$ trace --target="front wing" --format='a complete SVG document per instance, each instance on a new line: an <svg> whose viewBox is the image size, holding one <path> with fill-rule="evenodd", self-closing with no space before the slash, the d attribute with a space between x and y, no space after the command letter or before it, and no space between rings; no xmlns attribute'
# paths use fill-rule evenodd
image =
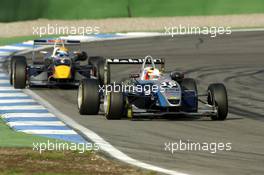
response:
<svg viewBox="0 0 264 175"><path fill-rule="evenodd" d="M206 107L202 109L198 109L198 111L196 112L177 111L164 111L158 110L140 109L134 106L132 107L133 109L133 117L148 117L153 118L169 116L172 117L187 116L206 117L217 116L217 108L213 106L209 105L206 105Z"/></svg>

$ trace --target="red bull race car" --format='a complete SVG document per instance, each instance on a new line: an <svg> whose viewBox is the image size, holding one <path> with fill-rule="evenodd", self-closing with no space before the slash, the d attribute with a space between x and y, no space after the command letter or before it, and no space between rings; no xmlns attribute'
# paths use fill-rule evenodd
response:
<svg viewBox="0 0 264 175"><path fill-rule="evenodd" d="M24 56L14 56L11 58L9 71L10 75L10 83L16 88L22 89L26 87L39 86L78 86L80 81L84 79L88 79L92 77L98 79L101 83L104 82L103 77L103 73L105 61L102 57L94 57L88 58L87 53L83 51L79 48L74 51L70 51L66 46L80 46L80 41L73 40L53 39L42 39L38 40L34 40L32 55L32 62ZM38 45L46 45L46 47L53 50L49 52L47 51L38 51ZM30 64L26 63L30 61Z"/></svg>

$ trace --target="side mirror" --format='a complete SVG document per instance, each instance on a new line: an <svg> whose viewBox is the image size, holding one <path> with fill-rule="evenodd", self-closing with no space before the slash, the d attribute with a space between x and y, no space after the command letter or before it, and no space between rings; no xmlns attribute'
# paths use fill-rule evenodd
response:
<svg viewBox="0 0 264 175"><path fill-rule="evenodd" d="M171 72L170 77L171 75L171 79L175 81L180 82L184 79L184 73L180 72L178 72L174 71L176 72Z"/></svg>
<svg viewBox="0 0 264 175"><path fill-rule="evenodd" d="M137 73L131 73L129 76L129 78L139 78L141 76Z"/></svg>

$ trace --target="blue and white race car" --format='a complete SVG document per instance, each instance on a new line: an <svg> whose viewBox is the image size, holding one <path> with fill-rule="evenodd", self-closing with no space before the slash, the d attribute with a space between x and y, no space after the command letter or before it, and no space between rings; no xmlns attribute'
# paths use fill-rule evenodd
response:
<svg viewBox="0 0 264 175"><path fill-rule="evenodd" d="M210 84L207 90L204 94L198 94L197 87L195 80L191 78L184 78L184 73L173 71L175 72L165 73L164 68L165 63L163 59L154 59L150 56L148 56L143 59L107 59L107 64L142 64L140 72L135 74L130 74L130 78L123 82L116 84L118 83L107 84L102 88L96 80L85 80L79 85L78 100L78 107L81 114L97 114L99 111L100 102L103 102L104 112L107 119L120 119L123 117L133 118L140 117L151 117L153 118L171 116L169 117L186 116L209 116L213 120L225 120L228 113L228 101L226 88L223 84L219 83ZM156 65L161 65L159 70ZM198 106L198 104L202 104L202 106ZM107 65L106 69L110 67Z"/></svg>

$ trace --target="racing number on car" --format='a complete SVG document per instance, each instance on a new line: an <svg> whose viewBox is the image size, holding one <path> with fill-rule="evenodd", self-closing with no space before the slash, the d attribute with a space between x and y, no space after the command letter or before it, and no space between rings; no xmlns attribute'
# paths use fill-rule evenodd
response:
<svg viewBox="0 0 264 175"><path fill-rule="evenodd" d="M166 87L168 88L172 88L178 85L174 82L172 81L169 82L165 82L161 83L161 86L165 88Z"/></svg>

